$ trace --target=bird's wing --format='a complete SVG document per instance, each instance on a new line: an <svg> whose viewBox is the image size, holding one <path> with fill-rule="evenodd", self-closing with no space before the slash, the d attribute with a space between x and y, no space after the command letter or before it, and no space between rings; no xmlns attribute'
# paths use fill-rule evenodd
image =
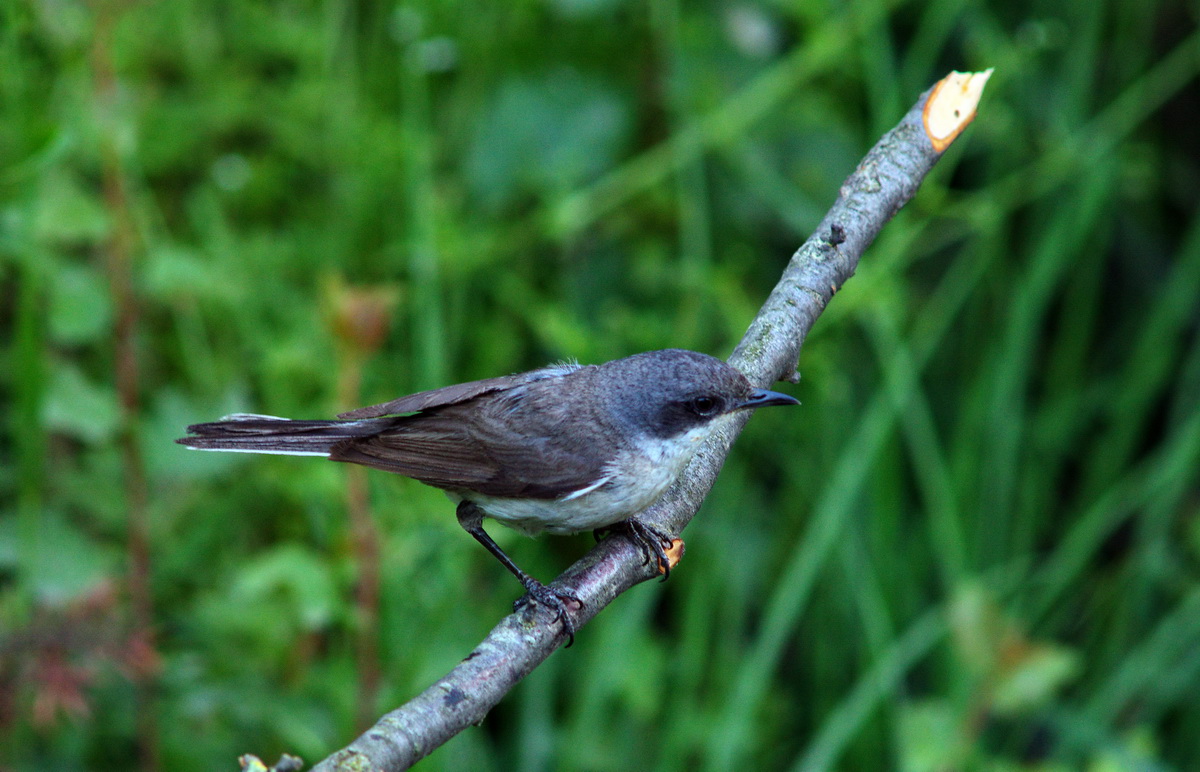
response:
<svg viewBox="0 0 1200 772"><path fill-rule="evenodd" d="M437 398L440 406L420 408L423 412L396 418L390 427L374 435L341 441L329 452L332 460L357 463L401 474L442 489L465 489L493 496L551 499L566 496L593 485L606 476L606 464L614 449L607 447L607 434L580 430L594 425L594 417L581 416L564 408L556 401L536 400L537 409L526 409L533 401L523 398L529 390L540 391L537 383L519 388L486 388L473 397ZM394 412L396 404L404 405L405 413L414 409L407 398L395 402L386 412Z"/></svg>
<svg viewBox="0 0 1200 772"><path fill-rule="evenodd" d="M565 375L581 368L578 364L564 363L527 372L462 383L407 395L385 403L360 408L338 415L339 419L350 420L409 414L462 403L488 394L500 392L537 380Z"/></svg>
<svg viewBox="0 0 1200 772"><path fill-rule="evenodd" d="M351 420L408 414L459 403L473 399L482 395L507 389L519 383L521 378L528 374L520 374L467 382L409 395L381 404L355 409L338 415L338 419Z"/></svg>

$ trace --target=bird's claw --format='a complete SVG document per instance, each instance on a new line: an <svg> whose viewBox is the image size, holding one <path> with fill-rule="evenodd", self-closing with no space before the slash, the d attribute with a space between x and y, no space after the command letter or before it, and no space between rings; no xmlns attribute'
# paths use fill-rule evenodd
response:
<svg viewBox="0 0 1200 772"><path fill-rule="evenodd" d="M666 550L672 546L673 538L667 533L636 518L628 519L595 531L594 536L598 539L607 533L622 532L642 551L643 565L648 564L652 556L657 560L664 581L670 576L671 562Z"/></svg>
<svg viewBox="0 0 1200 772"><path fill-rule="evenodd" d="M574 635L576 628L568 613L567 603L574 603L578 609L582 609L584 605L583 601L569 591L553 589L533 580L525 586L528 593L514 602L514 611L518 611L527 606L531 601L536 604L548 609L554 613L562 627L563 631L567 637L566 647L570 647L574 641Z"/></svg>

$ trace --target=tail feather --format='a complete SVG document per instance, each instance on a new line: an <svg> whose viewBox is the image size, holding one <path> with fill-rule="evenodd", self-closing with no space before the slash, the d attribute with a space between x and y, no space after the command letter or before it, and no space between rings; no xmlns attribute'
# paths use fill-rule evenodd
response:
<svg viewBox="0 0 1200 772"><path fill-rule="evenodd" d="M326 420L294 420L272 416L240 413L227 416L219 421L187 426L188 435L175 441L192 449L217 451L291 455L307 455L328 457L333 446L342 441L376 434L390 424L390 419L372 419L352 421Z"/></svg>

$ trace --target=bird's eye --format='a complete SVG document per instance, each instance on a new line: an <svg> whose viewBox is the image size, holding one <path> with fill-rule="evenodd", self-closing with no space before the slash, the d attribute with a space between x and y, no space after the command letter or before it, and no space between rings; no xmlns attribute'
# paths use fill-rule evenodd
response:
<svg viewBox="0 0 1200 772"><path fill-rule="evenodd" d="M693 399L690 403L690 408L697 414L704 417L710 416L717 412L720 406L719 401L713 397L701 396Z"/></svg>

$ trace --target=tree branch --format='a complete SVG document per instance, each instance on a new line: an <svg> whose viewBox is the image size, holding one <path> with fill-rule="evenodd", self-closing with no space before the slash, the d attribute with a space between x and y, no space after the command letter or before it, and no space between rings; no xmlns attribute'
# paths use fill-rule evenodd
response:
<svg viewBox="0 0 1200 772"><path fill-rule="evenodd" d="M860 257L888 220L914 195L919 185L953 139L971 120L990 71L973 75L953 73L924 94L898 125L877 143L843 184L838 198L814 233L796 253L729 360L757 386L764 387L778 380L795 381L798 356L803 340L836 291L854 272ZM388 714L354 742L315 766L316 772L385 771L405 770L466 727L479 722L506 693L556 649L564 638L551 613L529 606L503 619L459 665L411 701ZM655 566L644 564L641 552L627 539L605 539L553 583L574 593L585 605L571 616L579 629L623 591L658 574ZM746 412L724 432L711 438L672 488L642 516L642 520L677 534L692 518L712 486L730 448L749 416Z"/></svg>

